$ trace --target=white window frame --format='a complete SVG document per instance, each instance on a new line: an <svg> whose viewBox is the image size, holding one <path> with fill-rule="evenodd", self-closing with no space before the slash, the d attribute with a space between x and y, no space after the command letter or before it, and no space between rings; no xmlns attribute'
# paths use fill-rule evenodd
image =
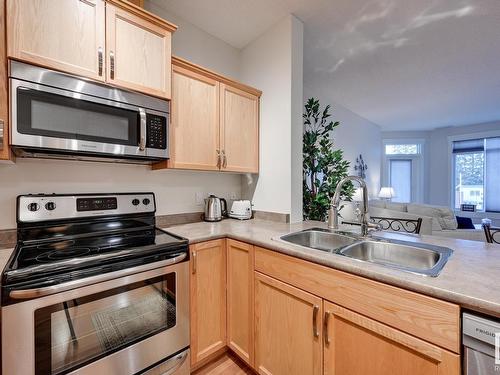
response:
<svg viewBox="0 0 500 375"><path fill-rule="evenodd" d="M453 210L462 214L465 212L459 210L455 208L454 195L452 192L454 188L455 181L454 170L453 142L458 141L486 138L500 137L500 131L495 130L491 131L479 132L448 136L448 179L449 183L448 190L448 206ZM478 211L473 217L484 217L486 216L494 218L500 218L500 214L498 213L482 211ZM486 191L484 191L484 197L484 201L486 198ZM483 204L485 210L485 201Z"/></svg>
<svg viewBox="0 0 500 375"><path fill-rule="evenodd" d="M388 139L383 139L382 144L383 149L382 156L382 186L390 186L390 160L412 160L412 193L411 202L418 203L423 203L424 199L424 179L425 139L417 138ZM419 154L396 154L386 155L386 145L390 145L392 144L397 145L416 144L419 146Z"/></svg>

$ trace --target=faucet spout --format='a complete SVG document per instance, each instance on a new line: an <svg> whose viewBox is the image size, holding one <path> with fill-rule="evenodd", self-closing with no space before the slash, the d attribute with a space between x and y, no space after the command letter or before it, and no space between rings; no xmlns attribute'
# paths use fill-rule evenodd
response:
<svg viewBox="0 0 500 375"><path fill-rule="evenodd" d="M369 211L368 204L368 191L366 183L363 179L357 176L347 176L340 181L337 186L333 197L330 203L330 207L328 215L328 229L338 229L338 220L339 206L341 198L342 189L345 184L349 182L357 182L362 190L362 207L360 220L361 222L361 235L366 236L370 227L373 227L368 221L368 215Z"/></svg>

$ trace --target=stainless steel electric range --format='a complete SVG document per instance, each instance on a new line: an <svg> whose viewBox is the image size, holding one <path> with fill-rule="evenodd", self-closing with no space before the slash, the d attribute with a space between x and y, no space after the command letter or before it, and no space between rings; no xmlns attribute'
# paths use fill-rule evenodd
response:
<svg viewBox="0 0 500 375"><path fill-rule="evenodd" d="M188 366L189 342L189 288L188 245L186 240L155 228L155 198L153 193L127 193L121 194L44 195L22 195L17 198L18 243L2 275L2 366L4 374L117 374L121 375L151 373L161 367L162 372L173 373L180 367Z"/></svg>

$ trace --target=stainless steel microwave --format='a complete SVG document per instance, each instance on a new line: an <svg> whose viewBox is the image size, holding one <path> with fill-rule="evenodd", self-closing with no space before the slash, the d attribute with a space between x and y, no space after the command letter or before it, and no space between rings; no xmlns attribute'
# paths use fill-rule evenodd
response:
<svg viewBox="0 0 500 375"><path fill-rule="evenodd" d="M11 145L15 155L23 157L44 157L101 160L105 161L148 162L163 160L169 158L168 145L169 101L129 91L123 90L81 78L15 61L9 61Z"/></svg>

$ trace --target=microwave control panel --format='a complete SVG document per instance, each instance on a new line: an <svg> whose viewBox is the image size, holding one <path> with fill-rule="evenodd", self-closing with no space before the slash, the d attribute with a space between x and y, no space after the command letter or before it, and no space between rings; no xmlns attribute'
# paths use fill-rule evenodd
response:
<svg viewBox="0 0 500 375"><path fill-rule="evenodd" d="M146 147L156 149L167 149L167 121L166 117L152 114L146 114Z"/></svg>

